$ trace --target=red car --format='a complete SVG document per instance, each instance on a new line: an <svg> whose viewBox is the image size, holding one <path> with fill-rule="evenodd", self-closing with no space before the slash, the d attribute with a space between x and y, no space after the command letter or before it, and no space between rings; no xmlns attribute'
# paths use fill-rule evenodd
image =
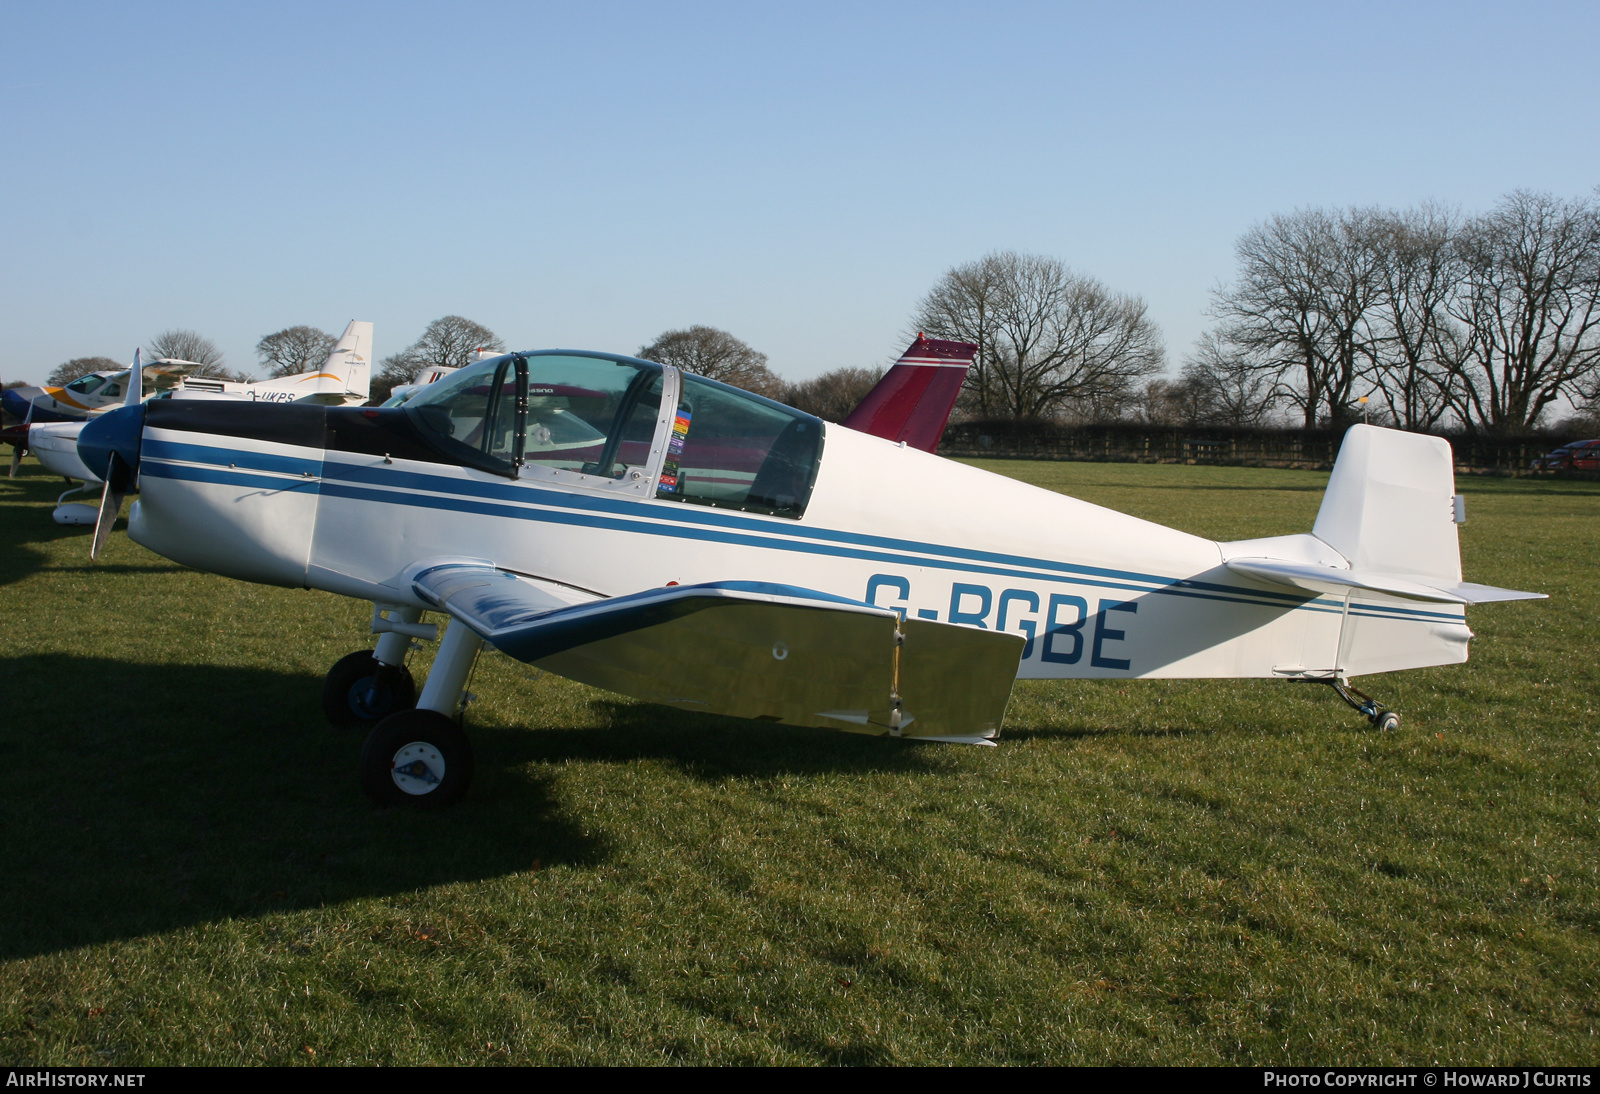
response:
<svg viewBox="0 0 1600 1094"><path fill-rule="evenodd" d="M1546 471L1563 470L1584 470L1591 471L1600 470L1600 438L1567 444L1533 461L1533 469Z"/></svg>

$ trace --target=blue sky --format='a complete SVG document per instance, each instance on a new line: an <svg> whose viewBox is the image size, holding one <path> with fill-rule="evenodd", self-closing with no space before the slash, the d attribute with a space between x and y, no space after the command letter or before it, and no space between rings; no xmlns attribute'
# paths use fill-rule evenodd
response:
<svg viewBox="0 0 1600 1094"><path fill-rule="evenodd" d="M893 358L915 303L947 268L1000 248L1047 254L1147 302L1175 364L1204 327L1211 288L1233 276L1233 241L1262 217L1302 207L1441 201L1476 211L1516 186L1584 196L1600 183L1600 148L1594 138L1600 7L1592 4L714 4L45 4L12 0L0 8L0 378L37 380L66 358L104 353L122 360L163 328L190 327L217 341L234 367L252 368L259 336L301 322L337 333L351 317L375 321L378 356L401 350L436 316L458 312L488 325L516 348L564 346L632 352L666 328L706 323L734 331L792 379Z"/></svg>

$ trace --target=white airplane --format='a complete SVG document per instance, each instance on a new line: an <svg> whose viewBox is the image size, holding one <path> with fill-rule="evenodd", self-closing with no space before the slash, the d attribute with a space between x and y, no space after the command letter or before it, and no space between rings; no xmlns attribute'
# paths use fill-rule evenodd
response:
<svg viewBox="0 0 1600 1094"><path fill-rule="evenodd" d="M1399 718L1350 685L1350 677L1467 660L1466 605L1540 596L1462 582L1456 532L1465 514L1444 440L1360 425L1348 433L1311 533L1232 543L1214 542L932 455L928 421L949 414L934 391L957 391L973 347L920 339L850 421L872 424L876 437L667 366L611 354L556 350L502 355L464 368L392 409L153 402L101 416L82 431L82 458L106 479L96 548L136 482L132 539L179 563L253 582L320 589L370 602L377 647L341 659L324 680L324 709L335 723L372 725L362 752L361 783L375 803L436 807L460 798L472 776L472 748L459 724L467 675L482 644L569 678L655 703L769 721L923 740L993 743L1015 679L1249 677L1325 682L1380 728L1395 728ZM419 698L404 663L412 641L444 637Z"/></svg>
<svg viewBox="0 0 1600 1094"><path fill-rule="evenodd" d="M48 470L69 480L77 480L78 485L60 495L52 515L56 522L65 525L94 525L98 518L98 508L82 502L69 502L67 498L90 492L97 486L102 486L102 480L84 464L77 451L77 442L86 421L52 421L36 425L30 421L34 407L30 406L29 415L20 426L7 431L14 448L8 477L15 478L23 453L31 451L38 462ZM146 370L141 364L141 351L136 348L133 367L122 375L126 390L122 405L131 407L143 401L142 383Z"/></svg>
<svg viewBox="0 0 1600 1094"><path fill-rule="evenodd" d="M308 372L253 382L238 382L188 375L185 370L199 366L194 362L162 357L144 365L141 384L146 398L224 398L272 402L308 402L334 406L365 403L369 399L373 324L369 322L351 321L322 367ZM6 412L34 423L80 422L124 405L132 369L92 372L63 386L18 387L4 390L0 403Z"/></svg>
<svg viewBox="0 0 1600 1094"><path fill-rule="evenodd" d="M131 369L105 370L86 374L65 385L24 386L6 389L0 396L0 404L6 412L28 423L81 422L100 413L124 405ZM179 369L192 363L164 360L143 366L144 373L153 382L157 373L171 384Z"/></svg>
<svg viewBox="0 0 1600 1094"><path fill-rule="evenodd" d="M73 420L48 419L39 424L29 423L14 447L10 473L13 478L23 453L30 451L47 470L84 484L61 495L52 516L59 524L92 526L98 518L98 507L65 500L103 482L83 463L77 453L77 440L86 421L117 406L136 404L144 399L230 399L278 403L310 402L326 405L342 405L347 402L364 403L369 394L373 323L352 320L319 370L247 384L179 376L172 382L176 369L193 363L162 359L141 368L140 351L136 350L134 367L119 373L96 373L106 380L82 398L99 400L84 418ZM38 400L29 403L29 415L38 411Z"/></svg>

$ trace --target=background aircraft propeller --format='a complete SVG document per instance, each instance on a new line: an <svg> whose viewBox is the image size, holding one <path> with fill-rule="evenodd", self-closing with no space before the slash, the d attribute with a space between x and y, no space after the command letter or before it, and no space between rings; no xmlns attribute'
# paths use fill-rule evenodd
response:
<svg viewBox="0 0 1600 1094"><path fill-rule="evenodd" d="M13 454L10 462L8 478L15 479L22 459L27 450L26 443L35 405L30 402L29 407L20 428L20 435L13 443Z"/></svg>

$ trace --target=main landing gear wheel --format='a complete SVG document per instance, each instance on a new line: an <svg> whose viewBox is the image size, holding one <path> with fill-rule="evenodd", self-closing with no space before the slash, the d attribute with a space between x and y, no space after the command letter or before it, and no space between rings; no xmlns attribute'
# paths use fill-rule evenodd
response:
<svg viewBox="0 0 1600 1094"><path fill-rule="evenodd" d="M325 678L322 696L323 710L330 723L341 728L370 727L389 715L416 706L416 690L412 676L405 666L384 666L376 660L370 650L360 650L345 656L332 667Z"/></svg>
<svg viewBox="0 0 1600 1094"><path fill-rule="evenodd" d="M414 709L391 714L371 730L363 746L360 761L360 776L363 790L377 807L406 806L419 809L437 809L453 804L465 794L473 774L473 754L466 733L448 717L432 710Z"/></svg>

